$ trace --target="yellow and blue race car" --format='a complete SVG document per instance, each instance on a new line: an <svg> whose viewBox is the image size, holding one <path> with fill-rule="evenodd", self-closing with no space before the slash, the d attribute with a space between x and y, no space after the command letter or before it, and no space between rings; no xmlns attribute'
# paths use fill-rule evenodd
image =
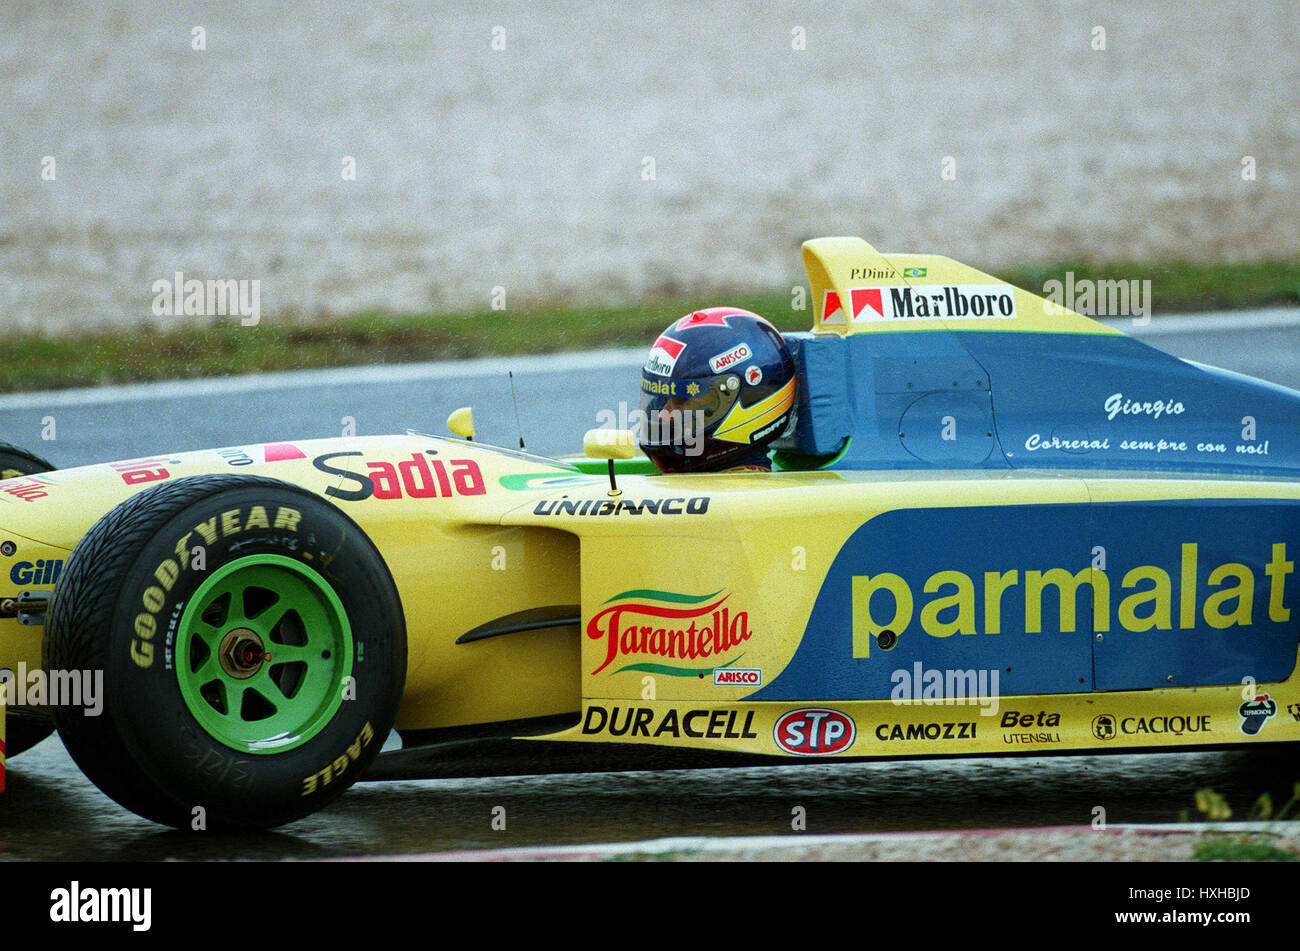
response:
<svg viewBox="0 0 1300 951"><path fill-rule="evenodd" d="M821 238L803 246L815 319L810 332L785 335L799 375L797 422L771 452L772 470L661 475L617 433L592 432L585 460L547 459L462 439L415 434L295 441L149 457L55 472L17 449L0 454L0 579L0 667L9 670L9 753L56 727L78 766L109 796L145 817L187 829L200 808L210 827L266 827L294 820L329 803L370 767L393 726L409 742L451 746L505 737L536 751L673 749L774 761L1220 746L1300 740L1300 577L1300 393L1171 357L1123 334L946 257L880 253L858 238ZM102 676L102 694L92 706L74 689L89 675Z"/></svg>

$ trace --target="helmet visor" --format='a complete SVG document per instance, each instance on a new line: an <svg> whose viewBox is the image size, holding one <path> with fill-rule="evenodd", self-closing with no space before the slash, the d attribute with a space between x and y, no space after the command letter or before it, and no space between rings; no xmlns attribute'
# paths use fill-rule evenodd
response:
<svg viewBox="0 0 1300 951"><path fill-rule="evenodd" d="M740 393L740 379L734 375L716 376L698 379L668 379L650 374L643 374L641 384L641 408L643 413L641 439L642 446L672 446L680 449L702 451L704 439L726 415Z"/></svg>

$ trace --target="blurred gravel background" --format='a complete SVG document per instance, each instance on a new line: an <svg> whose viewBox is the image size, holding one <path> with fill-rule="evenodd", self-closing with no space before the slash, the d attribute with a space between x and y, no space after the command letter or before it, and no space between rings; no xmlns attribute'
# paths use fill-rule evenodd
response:
<svg viewBox="0 0 1300 951"><path fill-rule="evenodd" d="M801 284L797 242L817 234L858 233L885 250L930 250L988 265L1068 258L1237 260L1296 256L1300 247L1300 15L1293 0L1222 2L858 2L817 9L794 3L359 3L14 2L0 4L0 326L63 332L90 324L148 321L153 281L185 277L260 279L264 315L305 320L375 307L397 310L487 308L492 287L505 287L509 306L564 299L611 301L672 292ZM1241 160L1254 157L1257 179L1243 182ZM42 180L43 157L54 157L56 180ZM940 177L945 155L955 160L955 181ZM194 27L205 30L206 51L192 50ZM342 178L344 156L355 158L356 180Z"/></svg>

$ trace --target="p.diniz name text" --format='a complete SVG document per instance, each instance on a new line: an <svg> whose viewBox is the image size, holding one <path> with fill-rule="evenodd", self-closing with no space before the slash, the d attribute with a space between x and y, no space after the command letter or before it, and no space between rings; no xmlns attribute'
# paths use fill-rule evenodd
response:
<svg viewBox="0 0 1300 951"><path fill-rule="evenodd" d="M852 577L853 657L868 657L871 643L879 632L888 630L902 636L919 616L920 630L932 637L1002 633L1004 609L1015 627L1023 604L1023 633L1035 634L1044 632L1043 602L1045 591L1052 588L1060 609L1055 629L1063 634L1077 630L1076 596L1081 585L1090 587L1092 595L1092 631L1109 632L1114 624L1123 631L1192 630L1204 625L1217 630L1251 626L1262 611L1273 624L1291 621L1291 610L1285 606L1287 578L1295 570L1284 543L1271 544L1271 558L1219 564L1209 571L1205 586L1200 584L1199 546L1195 543L1182 543L1180 563L1169 570L1156 564L1138 565L1125 572L1117 586L1105 570L1087 567L1073 573L1067 568L990 570L974 577L954 569L931 573L919 593L899 574L888 572ZM1263 562L1261 579L1251 565ZM1261 589L1261 604L1256 604L1257 588Z"/></svg>

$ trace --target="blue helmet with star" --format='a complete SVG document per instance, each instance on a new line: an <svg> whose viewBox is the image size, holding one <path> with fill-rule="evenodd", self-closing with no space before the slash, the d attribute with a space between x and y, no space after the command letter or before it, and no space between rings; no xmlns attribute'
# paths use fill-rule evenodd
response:
<svg viewBox="0 0 1300 951"><path fill-rule="evenodd" d="M781 334L762 316L734 307L715 307L690 313L671 324L653 343L641 374L641 448L663 472L709 471L753 463L766 464L766 446L785 433L793 419L798 383L793 358Z"/></svg>

